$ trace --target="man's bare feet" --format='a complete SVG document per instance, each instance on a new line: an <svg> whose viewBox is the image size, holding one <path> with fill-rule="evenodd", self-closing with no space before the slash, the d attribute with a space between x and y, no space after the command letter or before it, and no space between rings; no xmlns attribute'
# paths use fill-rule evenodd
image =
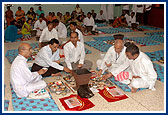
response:
<svg viewBox="0 0 168 115"><path fill-rule="evenodd" d="M59 73L53 74L50 75L53 77L58 76L62 76L60 72Z"/></svg>
<svg viewBox="0 0 168 115"><path fill-rule="evenodd" d="M131 91L132 93L136 93L137 89L138 88L134 88L132 87Z"/></svg>

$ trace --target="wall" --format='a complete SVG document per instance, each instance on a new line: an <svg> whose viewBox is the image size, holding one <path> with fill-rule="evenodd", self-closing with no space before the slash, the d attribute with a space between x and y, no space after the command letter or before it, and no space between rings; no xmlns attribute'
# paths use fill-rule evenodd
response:
<svg viewBox="0 0 168 115"><path fill-rule="evenodd" d="M164 9L158 8L152 8L152 9L148 17L148 23L150 26L161 27L159 28L164 28Z"/></svg>
<svg viewBox="0 0 168 115"><path fill-rule="evenodd" d="M42 8L44 11L46 16L50 11L52 12L54 11L55 13L59 11L63 13L63 14L67 11L72 12L74 9L76 5L77 4L57 4L55 1L55 4L43 4ZM13 12L15 14L18 8L18 6L21 6L22 8L25 12L26 14L27 12L30 8L31 7L33 7L35 12L38 8L39 7L33 4L13 4L13 8L12 6L11 9ZM80 6L85 13L85 14L93 9L94 9L96 13L99 13L100 8L100 4L80 4ZM120 16L122 12L122 6L115 6L114 9L114 17ZM6 11L6 7L4 8L5 10L3 11Z"/></svg>
<svg viewBox="0 0 168 115"><path fill-rule="evenodd" d="M64 14L66 11L72 12L74 9L76 5L77 4L43 4L42 7L43 11L44 9L45 15L48 15L48 12L55 12L56 15L56 12L60 11L61 12ZM33 7L35 12L38 8L39 7L33 4L13 4L13 8L12 6L11 9L13 12L15 14L18 8L18 6L21 6L22 8L25 12L26 14L27 12L30 8L31 7ZM85 13L86 13L92 10L93 9L96 11L94 12L98 12L100 8L100 4L80 4L80 6ZM4 8L5 10L6 12L6 7Z"/></svg>

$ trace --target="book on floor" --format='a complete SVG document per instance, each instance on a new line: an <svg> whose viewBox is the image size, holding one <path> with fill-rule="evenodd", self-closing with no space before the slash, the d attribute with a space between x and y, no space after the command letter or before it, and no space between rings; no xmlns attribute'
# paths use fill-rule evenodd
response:
<svg viewBox="0 0 168 115"><path fill-rule="evenodd" d="M113 97L119 96L123 96L124 94L116 88L111 89L107 90Z"/></svg>
<svg viewBox="0 0 168 115"><path fill-rule="evenodd" d="M64 100L66 104L67 104L69 108L73 108L79 106L81 106L82 105L77 98L78 97L74 97Z"/></svg>

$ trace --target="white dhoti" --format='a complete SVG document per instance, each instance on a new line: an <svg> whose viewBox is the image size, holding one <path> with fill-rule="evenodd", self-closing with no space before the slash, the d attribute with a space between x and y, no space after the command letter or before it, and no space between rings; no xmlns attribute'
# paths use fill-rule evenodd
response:
<svg viewBox="0 0 168 115"><path fill-rule="evenodd" d="M26 89L28 93L32 93L31 92L36 90L45 88L47 86L44 80L40 80L36 82L33 82L27 85Z"/></svg>
<svg viewBox="0 0 168 115"><path fill-rule="evenodd" d="M43 32L37 29L37 31L36 36L40 37L40 36L42 33Z"/></svg>
<svg viewBox="0 0 168 115"><path fill-rule="evenodd" d="M29 85L22 86L18 86L17 85L16 90L13 91L15 91L17 96L20 97L27 97L31 92L36 90L45 88L47 86L45 82L46 81L40 80L35 82L34 82L27 84Z"/></svg>
<svg viewBox="0 0 168 115"><path fill-rule="evenodd" d="M141 78L133 78L131 82L130 86L134 88L149 88L150 85L149 85L147 81L146 81Z"/></svg>
<svg viewBox="0 0 168 115"><path fill-rule="evenodd" d="M97 27L97 25L93 25L92 31L95 31Z"/></svg>

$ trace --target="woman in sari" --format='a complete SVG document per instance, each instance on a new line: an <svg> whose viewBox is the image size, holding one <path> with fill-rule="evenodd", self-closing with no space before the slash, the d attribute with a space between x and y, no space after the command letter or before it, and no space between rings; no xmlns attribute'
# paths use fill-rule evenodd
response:
<svg viewBox="0 0 168 115"><path fill-rule="evenodd" d="M26 15L28 19L29 18L30 18L34 21L36 21L36 13L34 12L34 8L32 6L29 11L28 11Z"/></svg>
<svg viewBox="0 0 168 115"><path fill-rule="evenodd" d="M25 19L25 13L21 8L19 5L17 12L16 10L16 12L15 17L16 15L16 21L22 18L23 16Z"/></svg>
<svg viewBox="0 0 168 115"><path fill-rule="evenodd" d="M23 36L23 38L30 38L31 34L31 30L32 30L31 26L32 20L30 17L24 24L22 27L21 32Z"/></svg>
<svg viewBox="0 0 168 115"><path fill-rule="evenodd" d="M71 18L71 16L69 12L66 12L64 16L63 15L64 19L64 24L67 24L68 22Z"/></svg>
<svg viewBox="0 0 168 115"><path fill-rule="evenodd" d="M127 27L128 25L125 17L123 13L121 16L115 19L112 25L114 28L121 27Z"/></svg>

